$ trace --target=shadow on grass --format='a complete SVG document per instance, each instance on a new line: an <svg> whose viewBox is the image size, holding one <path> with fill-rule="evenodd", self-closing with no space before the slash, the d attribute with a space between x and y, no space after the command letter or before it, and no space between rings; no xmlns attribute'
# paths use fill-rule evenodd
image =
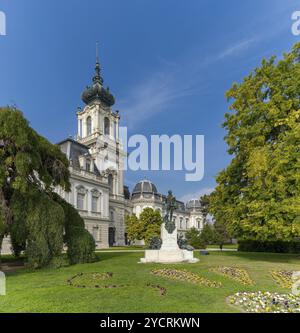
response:
<svg viewBox="0 0 300 333"><path fill-rule="evenodd" d="M300 264L300 253L298 254L292 254L276 253L254 252L242 252L236 251L238 252L218 252L218 254L221 254L225 256L232 257L237 257L255 261L264 261L276 263L287 263L291 261L298 260Z"/></svg>
<svg viewBox="0 0 300 333"><path fill-rule="evenodd" d="M98 259L99 257L99 261L104 261L122 257L126 257L126 258L130 257L134 258L138 257L139 258L144 256L143 252L101 252L96 252L96 255Z"/></svg>

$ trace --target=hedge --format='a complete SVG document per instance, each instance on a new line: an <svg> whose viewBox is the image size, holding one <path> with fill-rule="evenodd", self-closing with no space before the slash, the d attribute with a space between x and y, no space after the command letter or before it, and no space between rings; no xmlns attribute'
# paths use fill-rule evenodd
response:
<svg viewBox="0 0 300 333"><path fill-rule="evenodd" d="M261 241L255 240L248 239L244 240L239 240L238 243L238 251L245 252L264 252L285 253L300 253L300 240L282 241L283 240L265 241Z"/></svg>

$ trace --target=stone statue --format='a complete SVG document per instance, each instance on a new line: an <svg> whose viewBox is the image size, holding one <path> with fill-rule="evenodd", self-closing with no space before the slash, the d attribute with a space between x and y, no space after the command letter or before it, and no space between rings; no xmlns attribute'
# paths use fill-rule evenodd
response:
<svg viewBox="0 0 300 333"><path fill-rule="evenodd" d="M170 234L172 234L176 227L174 222L173 219L173 213L177 206L176 198L173 196L172 191L168 191L168 194L165 200L165 204L166 214L164 218L164 222L165 228L168 232Z"/></svg>
<svg viewBox="0 0 300 333"><path fill-rule="evenodd" d="M180 249L188 250L189 251L193 251L194 249L194 247L190 246L187 241L181 234L178 238L177 243Z"/></svg>
<svg viewBox="0 0 300 333"><path fill-rule="evenodd" d="M150 249L155 250L159 250L161 248L162 242L161 238L157 237L152 237L154 238L151 238L149 246Z"/></svg>
<svg viewBox="0 0 300 333"><path fill-rule="evenodd" d="M169 191L165 199L164 204L164 209L166 213L163 219L164 222L161 226L161 238L157 237L153 237L150 242L150 249L145 251L145 257L140 260L141 263L180 263L184 262L189 263L194 263L199 261L199 259L193 257L193 248L188 245L186 241L181 238L178 241L177 234L177 229L174 221L173 220L173 213L177 206L177 202L171 191Z"/></svg>

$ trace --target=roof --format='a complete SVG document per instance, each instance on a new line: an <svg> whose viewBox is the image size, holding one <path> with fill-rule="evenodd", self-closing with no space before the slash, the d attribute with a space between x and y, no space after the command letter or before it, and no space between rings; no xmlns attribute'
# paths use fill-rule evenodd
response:
<svg viewBox="0 0 300 333"><path fill-rule="evenodd" d="M61 151L65 153L70 163L70 165L75 169L79 170L83 169L81 168L79 159L82 155L86 158L91 158L92 160L92 157L89 152L89 148L86 146L78 142L71 138L68 138L56 144L60 146ZM97 168L95 164L94 165L93 171L87 171L100 177L100 172Z"/></svg>

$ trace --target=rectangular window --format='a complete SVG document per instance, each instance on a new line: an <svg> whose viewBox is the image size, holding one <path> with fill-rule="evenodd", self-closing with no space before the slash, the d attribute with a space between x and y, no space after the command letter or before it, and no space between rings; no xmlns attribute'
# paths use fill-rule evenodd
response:
<svg viewBox="0 0 300 333"><path fill-rule="evenodd" d="M85 209L84 208L84 203L85 195L81 193L78 193L77 196L77 208L81 210Z"/></svg>
<svg viewBox="0 0 300 333"><path fill-rule="evenodd" d="M94 196L92 196L92 212L96 212L100 211L98 209L98 197Z"/></svg>
<svg viewBox="0 0 300 333"><path fill-rule="evenodd" d="M93 227L92 234L95 241L98 241L99 240L98 233L98 227Z"/></svg>

